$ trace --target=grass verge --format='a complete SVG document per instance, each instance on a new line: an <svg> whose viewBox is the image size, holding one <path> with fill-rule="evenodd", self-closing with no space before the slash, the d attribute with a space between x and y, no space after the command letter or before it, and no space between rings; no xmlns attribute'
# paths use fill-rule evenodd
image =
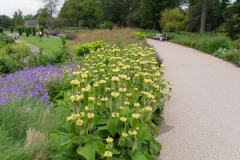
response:
<svg viewBox="0 0 240 160"><path fill-rule="evenodd" d="M19 38L22 40L26 41L31 44L38 47L39 48L43 48L45 52L49 53L50 52L54 51L59 50L62 44L62 40L59 38L49 38L43 37L40 39L35 36L31 36L27 37L24 35L23 35ZM71 40L66 40L67 45L70 41Z"/></svg>

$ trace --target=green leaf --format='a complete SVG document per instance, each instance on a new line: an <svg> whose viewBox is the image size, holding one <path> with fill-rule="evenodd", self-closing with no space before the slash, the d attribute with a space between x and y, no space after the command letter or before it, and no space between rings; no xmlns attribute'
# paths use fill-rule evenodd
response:
<svg viewBox="0 0 240 160"><path fill-rule="evenodd" d="M85 143L91 139L91 135L85 134L83 135L81 135L82 144L83 143Z"/></svg>
<svg viewBox="0 0 240 160"><path fill-rule="evenodd" d="M140 129L138 133L138 138L142 140L146 138L145 137L148 135L146 134L150 132L148 128L149 127L145 125L141 127L140 128Z"/></svg>
<svg viewBox="0 0 240 160"><path fill-rule="evenodd" d="M161 151L162 147L162 146L159 142L154 139L151 141L150 140L149 150L151 154L157 154Z"/></svg>
<svg viewBox="0 0 240 160"><path fill-rule="evenodd" d="M132 159L133 160L148 160L142 152L143 151L137 150L131 155Z"/></svg>
<svg viewBox="0 0 240 160"><path fill-rule="evenodd" d="M135 119L131 118L130 123L131 127L135 129L137 126L138 128L139 121Z"/></svg>
<svg viewBox="0 0 240 160"><path fill-rule="evenodd" d="M127 160L124 158L116 157L112 157L112 160Z"/></svg>
<svg viewBox="0 0 240 160"><path fill-rule="evenodd" d="M117 124L115 119L111 119L107 122L107 126L108 130L113 137L116 133L117 129Z"/></svg>
<svg viewBox="0 0 240 160"><path fill-rule="evenodd" d="M135 140L132 147L132 154L138 147L138 140L136 136L135 139Z"/></svg>
<svg viewBox="0 0 240 160"><path fill-rule="evenodd" d="M77 153L82 156L87 160L95 160L95 155L96 153L94 144L91 142L87 142L89 143L86 143L84 147L81 146L77 148Z"/></svg>
<svg viewBox="0 0 240 160"><path fill-rule="evenodd" d="M152 122L151 122L149 123L148 123L153 131L156 137L158 134L158 126L156 125Z"/></svg>
<svg viewBox="0 0 240 160"><path fill-rule="evenodd" d="M105 152L105 147L104 143L100 140L94 140L93 142L95 149L97 152L98 153L102 156Z"/></svg>

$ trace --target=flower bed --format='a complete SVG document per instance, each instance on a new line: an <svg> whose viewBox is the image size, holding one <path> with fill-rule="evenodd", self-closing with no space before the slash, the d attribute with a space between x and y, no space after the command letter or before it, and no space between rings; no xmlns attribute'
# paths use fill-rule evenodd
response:
<svg viewBox="0 0 240 160"><path fill-rule="evenodd" d="M85 160L105 159L120 160L126 160L130 159L135 160L158 160L157 154L161 151L161 145L156 139L158 132L158 128L157 124L162 120L164 102L169 100L172 87L172 83L165 80L163 66L158 69L155 57L155 50L149 47L143 48L137 44L132 44L122 48L106 45L84 56L84 65L81 71L73 72L74 77L71 82L72 89L66 92L64 103L68 104L73 113L66 119L69 127L69 132L53 131L50 135L52 144L56 145L56 153L50 157L53 159L59 157L67 159L69 158Z"/></svg>
<svg viewBox="0 0 240 160"><path fill-rule="evenodd" d="M16 99L21 99L25 97L30 97L39 99L47 104L49 104L50 96L49 98L49 93L50 93L57 87L61 84L64 76L64 71L65 69L69 70L74 70L75 67L76 69L76 65L72 65L68 66L65 68L64 67L60 68L59 67L50 65L51 66L43 66L32 68L22 70L8 75L4 77L0 77L0 104L3 103L9 103L13 97L16 101Z"/></svg>

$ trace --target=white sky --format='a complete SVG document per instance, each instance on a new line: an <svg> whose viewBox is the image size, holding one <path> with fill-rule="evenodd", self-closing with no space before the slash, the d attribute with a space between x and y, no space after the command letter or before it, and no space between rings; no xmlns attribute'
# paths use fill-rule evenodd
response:
<svg viewBox="0 0 240 160"><path fill-rule="evenodd" d="M23 15L31 14L34 15L36 14L38 9L44 7L44 2L43 4L42 0L0 0L0 15L6 15L10 17L11 18L13 18L13 15L16 10L17 12L19 8L23 13ZM63 3L63 0L60 0L61 4Z"/></svg>

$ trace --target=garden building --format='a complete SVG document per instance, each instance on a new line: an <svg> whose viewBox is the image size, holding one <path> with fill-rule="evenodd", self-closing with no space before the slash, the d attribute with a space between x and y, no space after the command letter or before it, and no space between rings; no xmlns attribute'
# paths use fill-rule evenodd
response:
<svg viewBox="0 0 240 160"><path fill-rule="evenodd" d="M35 26L38 30L39 28L39 22L36 20L25 20L25 22L24 26L27 27Z"/></svg>

